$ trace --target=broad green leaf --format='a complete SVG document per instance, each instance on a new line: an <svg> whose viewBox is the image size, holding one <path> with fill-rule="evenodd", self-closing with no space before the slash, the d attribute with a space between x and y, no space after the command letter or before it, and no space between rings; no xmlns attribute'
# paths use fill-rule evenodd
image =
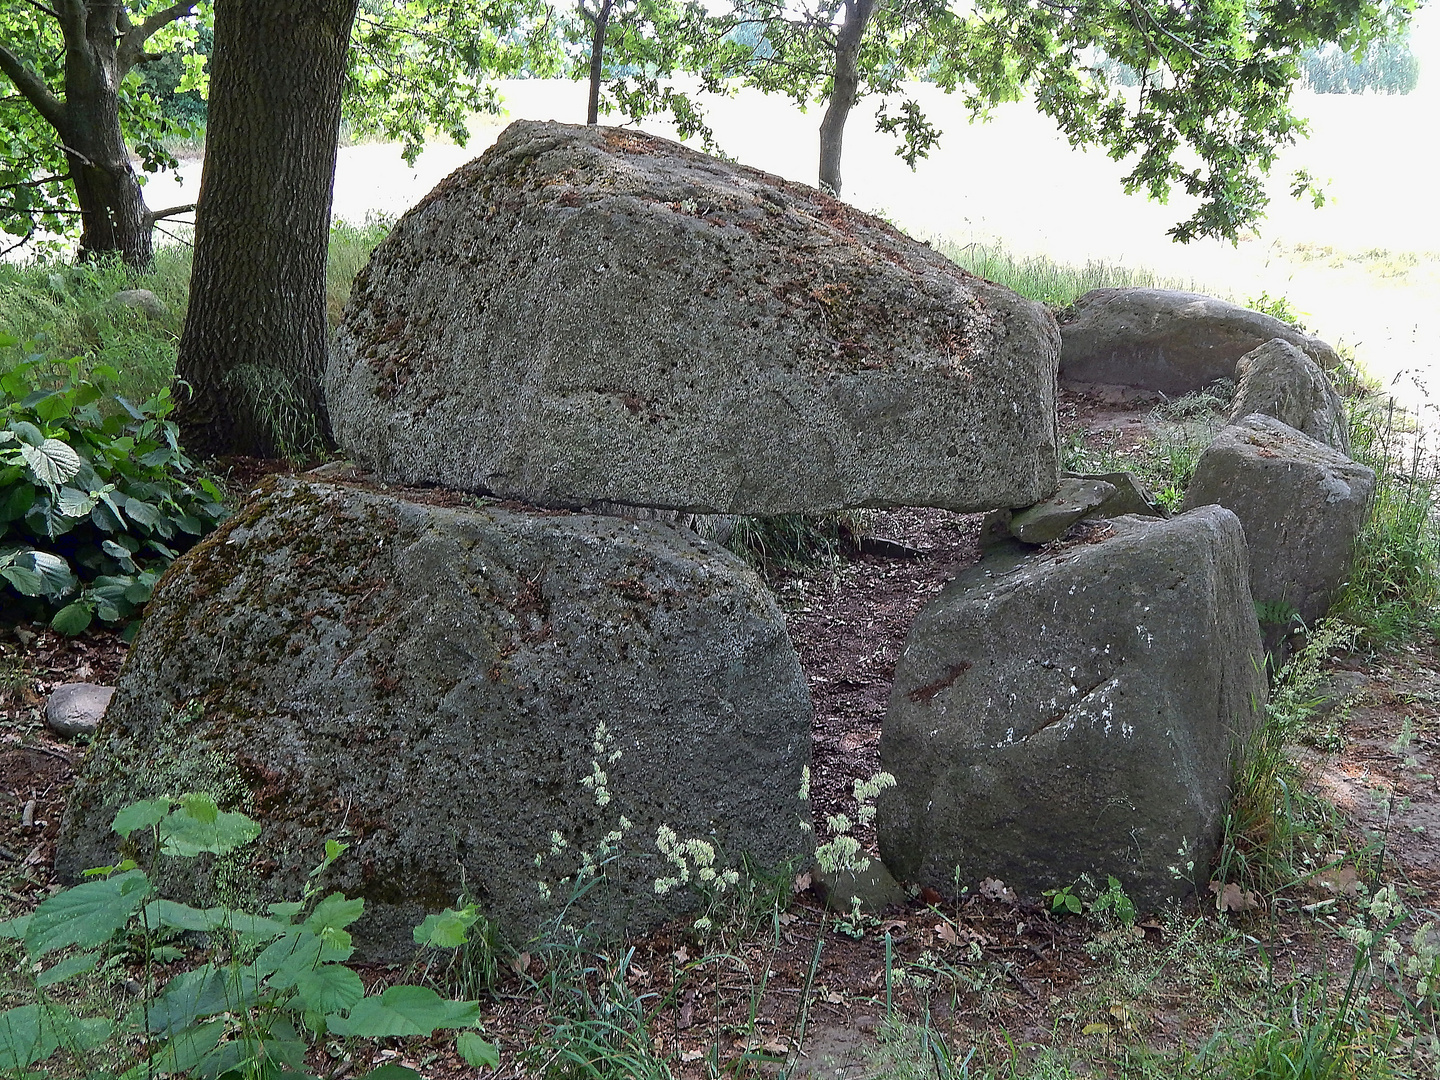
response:
<svg viewBox="0 0 1440 1080"><path fill-rule="evenodd" d="M109 1041L114 1031L114 1023L106 1017L84 1018L75 1016L66 1009L54 1008L49 1018L55 1029L57 1040L62 1048L84 1052L96 1049Z"/></svg>
<svg viewBox="0 0 1440 1080"><path fill-rule="evenodd" d="M125 514L132 520L141 525L151 528L155 528L161 523L161 515L159 510L152 504L133 497L127 499L124 505Z"/></svg>
<svg viewBox="0 0 1440 1080"><path fill-rule="evenodd" d="M250 966L256 977L262 979L268 978L277 989L288 989L303 972L313 970L321 962L322 942L318 936L306 930L292 930L271 943L256 958Z"/></svg>
<svg viewBox="0 0 1440 1080"><path fill-rule="evenodd" d="M0 570L0 576L10 583L17 591L26 596L36 597L45 595L46 591L45 581L40 573L30 568L14 565L9 565Z"/></svg>
<svg viewBox="0 0 1440 1080"><path fill-rule="evenodd" d="M11 425L11 429L16 437L23 443L33 448L39 448L46 440L44 433L37 427L27 421L17 421Z"/></svg>
<svg viewBox="0 0 1440 1080"><path fill-rule="evenodd" d="M76 601L59 610L53 617L50 624L51 628L64 635L72 637L81 633L90 625L93 615L89 604L82 601Z"/></svg>
<svg viewBox="0 0 1440 1080"><path fill-rule="evenodd" d="M150 1002L146 1015L149 1032L166 1037L172 1036L211 1016L241 1008L254 999L254 994L244 994L241 989L246 981L233 979L228 969L208 964L173 977L159 997Z"/></svg>
<svg viewBox="0 0 1440 1080"><path fill-rule="evenodd" d="M36 985L42 987L53 985L93 970L98 962L99 952L85 952L67 958L57 963L36 977Z"/></svg>
<svg viewBox="0 0 1440 1080"><path fill-rule="evenodd" d="M229 912L226 908L197 909L188 905L164 899L157 899L146 905L144 913L147 924L153 927L168 927L190 931L211 931L223 928L227 923Z"/></svg>
<svg viewBox="0 0 1440 1080"><path fill-rule="evenodd" d="M118 812L111 826L112 830L123 838L127 838L137 830L150 828L158 824L168 812L172 801L169 797L163 796L155 799L138 801L127 806Z"/></svg>
<svg viewBox="0 0 1440 1080"><path fill-rule="evenodd" d="M23 518L35 501L36 490L28 480L13 484L0 498L0 522L7 522Z"/></svg>
<svg viewBox="0 0 1440 1080"><path fill-rule="evenodd" d="M328 1014L348 1010L357 1004L364 996L364 986L359 976L353 971L339 964L325 964L313 970L301 973L295 982L295 988L301 1002L306 1009Z"/></svg>
<svg viewBox="0 0 1440 1080"><path fill-rule="evenodd" d="M407 1067L392 1063L387 1063L365 1074L360 1080L423 1080L419 1073Z"/></svg>
<svg viewBox="0 0 1440 1080"><path fill-rule="evenodd" d="M38 497L25 516L25 521L31 530L52 540L73 530L77 524L76 520L61 513L53 500L47 495Z"/></svg>
<svg viewBox="0 0 1440 1080"><path fill-rule="evenodd" d="M457 1053L472 1067L479 1068L498 1069L500 1065L500 1054L497 1046L471 1031L458 1036L456 1045Z"/></svg>
<svg viewBox="0 0 1440 1080"><path fill-rule="evenodd" d="M235 910L228 910L228 928L242 938L242 945L248 947L271 940L284 934L290 929L286 924L266 917Z"/></svg>
<svg viewBox="0 0 1440 1080"><path fill-rule="evenodd" d="M18 940L24 939L30 918L29 914L0 922L0 937Z"/></svg>
<svg viewBox="0 0 1440 1080"><path fill-rule="evenodd" d="M413 929L413 938L418 945L428 945L440 948L458 948L468 940L467 931L479 917L476 913L465 911L459 912L449 909L427 915L420 925Z"/></svg>
<svg viewBox="0 0 1440 1080"><path fill-rule="evenodd" d="M194 819L198 823L208 825L213 824L218 820L219 812L218 806L212 797L204 793L186 792L179 797L181 812Z"/></svg>
<svg viewBox="0 0 1440 1080"><path fill-rule="evenodd" d="M378 997L368 997L361 1000L345 1018L334 1014L327 1018L331 1031L344 1036L376 1038L418 1035L429 1036L439 1028L460 1028L473 1026L479 1017L478 1002L444 1000L431 988L409 985L390 987Z"/></svg>
<svg viewBox="0 0 1440 1080"><path fill-rule="evenodd" d="M71 591L76 583L76 579L72 573L68 562L63 558L50 552L39 550L33 550L28 553L28 561L31 567L40 574L45 584L46 593L51 596L60 597Z"/></svg>
<svg viewBox="0 0 1440 1080"><path fill-rule="evenodd" d="M99 502L99 495L81 491L69 486L60 488L57 502L60 512L69 517L79 518L87 516Z"/></svg>
<svg viewBox="0 0 1440 1080"><path fill-rule="evenodd" d="M0 1013L0 1070L13 1075L27 1069L30 1065L48 1058L58 1047L52 1024L46 1022L38 1005L29 1004Z"/></svg>
<svg viewBox="0 0 1440 1080"><path fill-rule="evenodd" d="M342 892L334 892L320 901L303 925L317 934L328 928L341 929L354 923L364 913L364 898L347 898Z"/></svg>
<svg viewBox="0 0 1440 1080"><path fill-rule="evenodd" d="M133 870L109 878L85 882L49 897L31 915L24 939L25 948L32 958L38 958L56 949L72 945L84 948L95 948L108 942L121 929L149 895L150 885L143 871Z"/></svg>
<svg viewBox="0 0 1440 1080"><path fill-rule="evenodd" d="M287 922L293 920L294 916L303 911L306 905L300 901L279 902L268 905L267 910L277 919Z"/></svg>
<svg viewBox="0 0 1440 1080"><path fill-rule="evenodd" d="M93 524L102 531L108 533L123 533L125 523L117 502L110 495L105 495L91 512L90 518Z"/></svg>
<svg viewBox="0 0 1440 1080"><path fill-rule="evenodd" d="M45 439L38 447L23 443L19 447L22 456L39 483L52 487L60 485L75 475L81 468L82 460L73 448L66 442L56 439Z"/></svg>
<svg viewBox="0 0 1440 1080"><path fill-rule="evenodd" d="M181 797L183 805L172 810L159 824L162 853L173 856L190 857L203 853L226 854L256 839L260 834L260 825L239 812L219 812L208 798L186 795Z"/></svg>
<svg viewBox="0 0 1440 1080"><path fill-rule="evenodd" d="M216 1047L228 1026L224 1020L213 1020L194 1027L181 1031L163 1045L159 1052L148 1063L142 1062L132 1073L141 1077L162 1073L178 1076L189 1072L208 1054Z"/></svg>

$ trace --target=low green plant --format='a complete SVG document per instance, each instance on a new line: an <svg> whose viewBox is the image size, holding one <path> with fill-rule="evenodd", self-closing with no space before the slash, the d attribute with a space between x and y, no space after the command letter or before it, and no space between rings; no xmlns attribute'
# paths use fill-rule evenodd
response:
<svg viewBox="0 0 1440 1080"><path fill-rule="evenodd" d="M1308 332L1308 328L1301 319L1301 314L1284 295L1272 297L1265 290L1257 296L1247 299L1245 307L1269 315L1304 332Z"/></svg>
<svg viewBox="0 0 1440 1080"><path fill-rule="evenodd" d="M7 607L21 613L49 615L52 627L68 635L81 632L95 619L111 624L125 623L146 603L162 571L179 554L216 526L225 515L220 488L198 473L180 447L168 389L137 406L112 389L118 374L103 366L82 377L78 358L56 365L34 355L0 376L0 577Z"/></svg>
<svg viewBox="0 0 1440 1080"><path fill-rule="evenodd" d="M1411 417L1382 395L1367 394L1346 399L1353 458L1376 471L1376 490L1370 514L1356 542L1350 575L1335 605L1334 612L1363 629L1366 640L1376 647L1412 639L1419 632L1440 633L1440 467Z"/></svg>
<svg viewBox="0 0 1440 1080"><path fill-rule="evenodd" d="M1133 926L1138 916L1137 910L1118 879L1108 874L1106 888L1097 890L1092 878L1087 874L1072 884L1043 891L1042 895L1048 900L1051 914L1078 915L1087 913L1103 923L1118 923L1126 927Z"/></svg>
<svg viewBox="0 0 1440 1080"><path fill-rule="evenodd" d="M1081 915L1084 911L1084 900L1075 892L1076 884L1043 891L1043 895L1049 900L1051 914L1060 914Z"/></svg>
<svg viewBox="0 0 1440 1080"><path fill-rule="evenodd" d="M1343 828L1334 807L1308 790L1288 748L1302 739L1320 697L1319 688L1330 655L1354 649L1358 629L1334 618L1321 621L1307 636L1305 645L1278 673L1259 725L1246 749L1230 807L1214 877L1219 882L1232 882L1252 892L1272 894L1322 871L1331 860L1331 853L1344 848Z"/></svg>
<svg viewBox="0 0 1440 1080"><path fill-rule="evenodd" d="M197 908L160 897L152 881L153 860L228 855L257 838L260 826L239 812L221 812L209 796L194 793L133 803L118 813L112 827L133 857L86 872L88 881L50 896L29 914L0 923L0 933L21 943L34 1000L0 1015L0 1070L18 1077L83 1074L136 1078L164 1074L235 1080L307 1080L307 1055L321 1042L433 1035L439 1029L461 1030L455 1048L471 1066L498 1066L498 1050L477 1033L478 1003L442 999L432 988L395 985L369 995L360 976L344 964L353 951L348 927L363 915L364 901L321 889L320 878L348 847L332 838L298 901L270 904L265 916L227 907ZM56 990L84 976L133 939L139 941L144 978L139 1001L118 1018L76 1015ZM154 988L155 940L167 930L201 936L203 961ZM469 913L449 911L430 916L414 931L417 943L450 948L464 943ZM374 1080L419 1080L417 1072L391 1065L367 1074ZM34 1071L63 1049L71 1060L55 1073ZM152 872L141 870L133 856L149 853Z"/></svg>
<svg viewBox="0 0 1440 1080"><path fill-rule="evenodd" d="M865 511L846 511L833 514L793 514L764 517L737 517L726 547L759 571L770 576L778 572L804 570L834 561L845 548L858 548L864 527Z"/></svg>
<svg viewBox="0 0 1440 1080"><path fill-rule="evenodd" d="M974 274L1004 285L1029 299L1056 307L1066 307L1093 289L1141 286L1194 289L1194 282L1165 278L1145 269L1135 269L1092 259L1082 267L1056 262L1043 256L1033 257L1016 256L999 246L974 243L963 245L943 239L936 243L937 250L953 262Z"/></svg>

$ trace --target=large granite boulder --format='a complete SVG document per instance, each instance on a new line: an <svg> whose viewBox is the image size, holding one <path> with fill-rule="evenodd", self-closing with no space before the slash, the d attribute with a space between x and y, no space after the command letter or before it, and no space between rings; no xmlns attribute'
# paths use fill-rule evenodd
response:
<svg viewBox="0 0 1440 1080"><path fill-rule="evenodd" d="M1146 906L1204 885L1238 765L1266 693L1257 622L1250 598L1244 538L1237 517L1217 506L1165 520L1124 516L1111 522L1113 537L1029 554L1002 545L956 578L918 614L899 663L881 742L881 765L898 783L879 797L876 822L882 859L897 878L953 895L991 876L1027 894L1071 884L1082 874L1116 876L1134 899Z"/></svg>
<svg viewBox="0 0 1440 1080"><path fill-rule="evenodd" d="M1184 510L1216 503L1234 512L1243 525L1250 556L1250 581L1253 597L1277 624L1289 621L1273 614L1278 611L1295 614L1309 625L1324 615L1348 576L1356 540L1367 518L1376 485L1374 471L1270 416L1254 414L1221 430L1200 458L1183 503Z"/></svg>
<svg viewBox="0 0 1440 1080"><path fill-rule="evenodd" d="M1290 342L1328 370L1341 362L1331 346L1271 316L1202 294L1151 288L1111 288L1087 292L1060 316L1061 348L1061 375L1067 382L1121 385L1181 395L1201 389L1221 378L1235 379L1239 357L1276 338Z"/></svg>
<svg viewBox="0 0 1440 1080"><path fill-rule="evenodd" d="M177 891L260 903L297 896L327 837L344 832L352 846L325 881L368 903L355 937L365 955L384 958L412 952L411 927L467 890L518 944L559 916L588 865L603 864L604 879L564 915L567 925L594 921L604 932L642 931L696 902L688 887L657 891L657 880L705 877L700 841L714 848L716 873L748 856L761 868L806 864L814 847L801 787L810 758L811 707L806 683L774 600L757 577L729 553L681 529L621 519L482 507L447 492L377 491L353 481L268 480L256 498L169 570L158 589L67 811L56 866L66 880L114 858L113 813L136 798L201 789L257 818L264 831L243 862L211 869L167 864Z"/></svg>
<svg viewBox="0 0 1440 1080"><path fill-rule="evenodd" d="M1230 416L1233 423L1256 413L1270 416L1347 456L1350 451L1348 424L1342 400L1318 364L1293 344L1282 339L1275 339L1241 357L1237 365L1238 385Z"/></svg>
<svg viewBox="0 0 1440 1080"><path fill-rule="evenodd" d="M392 482L433 484L576 508L601 500L699 512L764 515L868 506L925 505L965 510L1032 504L1055 489L1058 463L1054 390L1059 335L1046 309L969 273L888 225L810 188L633 131L518 121L483 156L453 173L399 222L359 277L328 366L327 393L336 438L353 459Z"/></svg>

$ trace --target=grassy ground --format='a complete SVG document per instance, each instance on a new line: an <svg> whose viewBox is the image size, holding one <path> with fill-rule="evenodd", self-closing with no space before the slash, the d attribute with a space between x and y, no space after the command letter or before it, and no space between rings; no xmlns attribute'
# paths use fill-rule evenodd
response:
<svg viewBox="0 0 1440 1080"><path fill-rule="evenodd" d="M82 356L85 370L103 362L122 374L119 391L140 402L172 381L187 300L191 259L189 246L178 244L159 248L151 271L134 276L116 262L82 264L50 263L19 265L0 263L0 330L20 339L20 346L0 350L0 371L24 355L39 354L54 360ZM332 230L327 275L327 313L332 326L337 325L354 278L388 230L388 222L374 221L359 225L339 223ZM128 289L149 289L164 304L167 314L151 318L111 301L116 292Z"/></svg>
<svg viewBox="0 0 1440 1080"><path fill-rule="evenodd" d="M1056 307L1067 306L1092 289L1128 287L1154 287L1198 291L1203 291L1194 282L1163 278L1149 271L1094 260L1082 267L1056 262L1044 257L1018 258L1002 248L978 244L961 245L941 239L935 247L949 259L978 275L1005 285L1026 297Z"/></svg>

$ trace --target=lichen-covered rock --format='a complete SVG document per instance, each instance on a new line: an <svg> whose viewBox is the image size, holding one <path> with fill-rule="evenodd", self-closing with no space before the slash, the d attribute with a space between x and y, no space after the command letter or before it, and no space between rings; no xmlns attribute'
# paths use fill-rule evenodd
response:
<svg viewBox="0 0 1440 1080"><path fill-rule="evenodd" d="M1271 316L1203 294L1151 288L1093 289L1060 316L1061 348L1061 375L1069 382L1132 386L1177 396L1196 391L1222 378L1235 379L1239 357L1276 338L1292 343L1326 370L1339 366L1339 357L1329 345Z"/></svg>
<svg viewBox="0 0 1440 1080"><path fill-rule="evenodd" d="M1088 516L1100 518L1112 518L1130 515L1165 517L1169 516L1163 505L1156 499L1135 474L1126 471L1085 474L1066 473L1063 477L1085 480L1102 481L1114 487L1115 492Z"/></svg>
<svg viewBox="0 0 1440 1080"><path fill-rule="evenodd" d="M1233 423L1255 413L1270 416L1347 456L1350 451L1348 424L1341 398L1317 363L1287 340L1275 339L1244 355L1237 363L1238 385L1230 416Z"/></svg>
<svg viewBox="0 0 1440 1080"><path fill-rule="evenodd" d="M258 819L264 830L241 862L168 883L183 890L268 901L297 896L327 837L343 833L352 845L324 883L368 902L355 940L373 958L413 951L411 929L427 913L453 904L463 888L519 943L557 917L589 860L603 864L604 878L564 915L570 925L594 920L606 932L641 931L696 902L688 887L657 894L657 880L698 875L696 839L714 847L716 872L748 856L767 869L807 862L813 845L800 789L810 754L811 705L803 675L771 594L737 558L692 534L650 522L483 507L448 493L377 491L356 483L287 479L268 483L249 505L172 567L158 588L66 814L56 865L66 879L114 858L113 813L134 798L204 789Z"/></svg>
<svg viewBox="0 0 1440 1080"><path fill-rule="evenodd" d="M353 459L392 482L430 483L573 508L598 500L700 512L763 515L869 506L924 505L966 510L1031 504L1055 489L1058 463L1054 392L1059 333L1045 308L964 271L922 243L816 190L633 131L518 121L483 156L452 174L398 223L356 283L327 371L328 400L337 440Z"/></svg>
<svg viewBox="0 0 1440 1080"><path fill-rule="evenodd" d="M1032 553L999 547L956 578L920 612L906 641L882 734L880 765L898 781L878 799L876 820L881 856L896 878L952 895L991 876L1029 895L1071 884L1082 874L1116 876L1130 895L1146 906L1201 885L1219 837L1240 750L1253 729L1266 693L1258 627L1250 596L1244 539L1236 516L1216 506L1169 519L1119 518L1109 540Z"/></svg>
<svg viewBox="0 0 1440 1080"><path fill-rule="evenodd" d="M1367 518L1375 488L1374 471L1270 416L1255 413L1221 430L1200 458L1182 506L1187 509L1216 503L1234 512L1243 525L1249 551L1251 588L1254 598L1278 625L1290 620L1275 613L1290 612L1310 625L1325 614L1349 574L1355 542Z"/></svg>
<svg viewBox="0 0 1440 1080"><path fill-rule="evenodd" d="M47 700L45 716L47 725L53 732L65 737L93 734L108 706L114 692L111 686L87 683L70 683L57 686Z"/></svg>
<svg viewBox="0 0 1440 1080"><path fill-rule="evenodd" d="M1044 500L1030 507L1014 512L1008 525L1012 535L1023 542L1037 545L1047 543L1060 537L1075 523L1094 512L1116 494L1115 486L1103 480L1066 477L1061 479L1057 490Z"/></svg>

